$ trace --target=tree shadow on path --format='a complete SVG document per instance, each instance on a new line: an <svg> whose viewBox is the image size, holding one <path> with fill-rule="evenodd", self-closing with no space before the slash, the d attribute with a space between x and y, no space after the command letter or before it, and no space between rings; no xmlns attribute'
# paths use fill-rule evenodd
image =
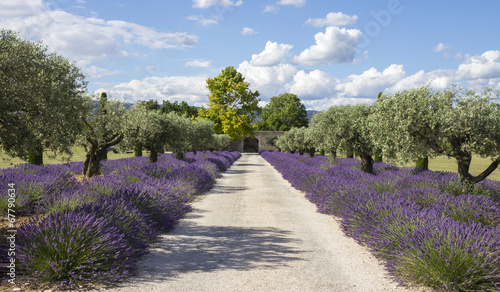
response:
<svg viewBox="0 0 500 292"><path fill-rule="evenodd" d="M267 228L220 226L199 226L186 222L186 225L166 235L161 242L152 246L151 251L138 266L142 273L135 279L140 283L152 283L173 280L182 273L199 272L208 272L225 269L240 270L249 270L259 268L276 268L287 266L290 261L301 261L300 254L304 252L294 247L300 244L301 240L290 237L290 232L274 228Z"/></svg>

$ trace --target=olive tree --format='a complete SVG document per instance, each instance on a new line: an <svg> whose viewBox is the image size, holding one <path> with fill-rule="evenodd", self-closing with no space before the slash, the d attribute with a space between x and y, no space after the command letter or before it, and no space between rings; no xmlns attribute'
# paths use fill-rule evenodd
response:
<svg viewBox="0 0 500 292"><path fill-rule="evenodd" d="M102 93L100 98L99 107L95 109L89 117L84 120L86 128L80 139L80 144L85 147L86 152L86 157L84 164L83 175L90 177L100 174L101 161L106 159L108 148L116 145L121 142L124 136L122 126L124 120L125 110L124 105L117 101L108 101L106 94Z"/></svg>
<svg viewBox="0 0 500 292"><path fill-rule="evenodd" d="M215 139L213 130L214 124L212 121L206 120L200 119L202 120L192 120L192 130L190 139L191 141L189 150L194 152L196 154L197 151L209 150L214 143L214 139Z"/></svg>
<svg viewBox="0 0 500 292"><path fill-rule="evenodd" d="M334 106L325 111L320 112L314 115L311 120L309 128L309 133L311 137L312 141L316 148L323 150L327 153L329 157L331 162L334 162L336 158L340 140L334 138L334 134L338 129L337 121L339 120L342 113L339 107Z"/></svg>
<svg viewBox="0 0 500 292"><path fill-rule="evenodd" d="M10 156L22 158L33 164L43 164L43 149L49 149L53 151L53 155L62 154L68 158L72 153L70 147L74 145L77 136L84 128L83 117L89 114L91 107L91 101L85 94L87 83L79 68L67 59L54 53L48 53L47 48L40 42L33 42L19 38L17 34L8 30L2 30L0 34L0 147Z"/></svg>
<svg viewBox="0 0 500 292"><path fill-rule="evenodd" d="M209 148L210 150L217 151L224 151L229 149L231 143L231 139L228 135L224 134L214 134L212 138L212 143Z"/></svg>
<svg viewBox="0 0 500 292"><path fill-rule="evenodd" d="M150 151L150 162L157 162L158 154L163 152L163 150L169 138L173 131L173 128L166 115L161 114L158 110L150 110L145 104L136 104L126 112L123 123L124 141L126 146L133 147L139 144L141 145Z"/></svg>
<svg viewBox="0 0 500 292"><path fill-rule="evenodd" d="M428 156L444 155L457 159L457 169L463 192L469 192L475 183L482 181L496 169L500 161L500 108L498 104L493 102L494 93L488 89L481 93L471 90L464 91L455 89L440 91L434 91L427 86L415 88L384 97L378 100L375 107L376 117L372 120L376 144L392 159L403 161ZM474 176L469 173L469 169L473 154L492 158L492 162L481 174Z"/></svg>
<svg viewBox="0 0 500 292"><path fill-rule="evenodd" d="M293 153L298 152L302 155L307 152L311 155L309 156L314 156L314 152L315 148L307 127L302 127L298 128L293 126L289 131L285 132L282 136L278 137L275 143L278 148L282 151L288 151Z"/></svg>

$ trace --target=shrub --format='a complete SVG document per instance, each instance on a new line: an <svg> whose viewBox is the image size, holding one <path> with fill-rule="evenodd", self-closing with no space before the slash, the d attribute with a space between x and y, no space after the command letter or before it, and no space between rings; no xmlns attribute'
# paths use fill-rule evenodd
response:
<svg viewBox="0 0 500 292"><path fill-rule="evenodd" d="M398 257L389 262L389 269L400 279L409 280L418 284L422 284L432 287L439 287L449 291L497 291L500 287L500 233L492 228L484 227L478 223L469 224L455 221L449 218L444 218L433 224L428 224L419 228L412 234L401 240L401 247L398 253Z"/></svg>
<svg viewBox="0 0 500 292"><path fill-rule="evenodd" d="M97 199L95 202L83 204L82 206L75 208L74 213L87 214L91 214L98 218L103 218L107 220L109 227L116 227L120 232L124 234L124 238L127 242L133 253L133 257L137 257L145 253L148 246L148 242L152 241L158 234L154 229L149 226L145 220L145 216L138 211L134 206L120 197L111 196Z"/></svg>
<svg viewBox="0 0 500 292"><path fill-rule="evenodd" d="M124 235L115 227L111 227L106 219L97 217L91 214L79 214L68 211L63 213L50 214L43 218L34 217L28 224L21 225L18 232L19 247L18 245L20 267L25 273L25 277L51 283L63 287L75 288L80 284L97 280L106 282L119 279L129 274L134 266L131 249L127 245Z"/></svg>

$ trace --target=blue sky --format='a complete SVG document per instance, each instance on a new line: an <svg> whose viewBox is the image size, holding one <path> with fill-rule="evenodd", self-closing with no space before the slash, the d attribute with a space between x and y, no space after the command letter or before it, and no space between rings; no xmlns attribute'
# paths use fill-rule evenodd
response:
<svg viewBox="0 0 500 292"><path fill-rule="evenodd" d="M445 89L454 84L480 90L490 86L500 91L500 1L454 1L400 0L366 1L355 0L347 1L279 0L268 1L230 0L176 0L154 1L123 0L109 1L85 0L1 0L0 5L0 27L20 31L22 37L34 40L41 40L52 50L75 61L87 77L89 93L105 91L112 97L130 102L149 99L183 101L199 106L208 103L205 79L217 76L224 67L233 66L244 75L252 90L259 90L263 105L273 96L287 92L296 93L308 109L323 110L333 105L372 102L380 91L391 93L417 86L429 84L436 89Z"/></svg>

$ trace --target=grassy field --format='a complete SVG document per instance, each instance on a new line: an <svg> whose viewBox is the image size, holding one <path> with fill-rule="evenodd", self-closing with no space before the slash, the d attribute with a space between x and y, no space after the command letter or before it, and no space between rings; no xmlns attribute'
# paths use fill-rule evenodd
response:
<svg viewBox="0 0 500 292"><path fill-rule="evenodd" d="M429 169L435 171L440 171L457 172L457 167L456 160L445 157L437 157L429 161ZM474 156L472 160L471 168L471 173L474 175L478 175L488 167L491 162L490 159ZM0 152L0 168L7 168L20 163L24 163L26 162L19 158L10 158L4 153ZM83 147L73 147L74 154L70 161L83 161L85 158L85 152ZM117 159L127 157L132 157L134 153L124 154L116 154L112 152L108 152L108 159ZM44 153L44 163L47 164L63 163L62 159L49 159L47 153ZM500 180L500 169L496 169L487 179ZM409 163L404 166L414 166L414 163ZM150 154L147 151L142 152L146 156Z"/></svg>
<svg viewBox="0 0 500 292"><path fill-rule="evenodd" d="M4 153L0 151L0 168L6 168L11 167L16 164L23 163L27 162L19 158L11 158ZM83 147L76 147L72 147L73 155L69 161L85 161L85 152ZM56 164L66 162L61 160L60 158L56 159L51 159L48 157L48 153L44 153L44 157L43 158L44 164ZM120 153L116 154L112 152L108 152L108 159L117 159L127 157L132 157L134 153L126 154L122 154ZM150 154L143 151L144 156Z"/></svg>
<svg viewBox="0 0 500 292"><path fill-rule="evenodd" d="M455 159L451 159L447 157L437 157L430 160L429 163L429 169L436 171L442 171L457 172L457 163ZM491 163L491 159L487 158L482 158L478 156L473 156L470 171L472 175L477 175L484 171ZM500 170L498 167L489 177L488 175L488 179L496 180L500 180ZM412 164L408 166L415 166Z"/></svg>

